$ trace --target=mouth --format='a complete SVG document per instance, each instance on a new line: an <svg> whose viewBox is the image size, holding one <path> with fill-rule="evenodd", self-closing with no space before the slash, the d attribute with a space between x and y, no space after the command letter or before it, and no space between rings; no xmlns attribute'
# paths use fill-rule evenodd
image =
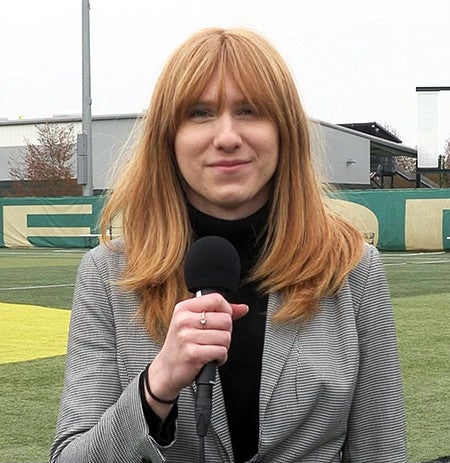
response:
<svg viewBox="0 0 450 463"><path fill-rule="evenodd" d="M236 172L240 170L250 163L250 161L235 159L233 160L223 160L211 163L209 167L224 173Z"/></svg>

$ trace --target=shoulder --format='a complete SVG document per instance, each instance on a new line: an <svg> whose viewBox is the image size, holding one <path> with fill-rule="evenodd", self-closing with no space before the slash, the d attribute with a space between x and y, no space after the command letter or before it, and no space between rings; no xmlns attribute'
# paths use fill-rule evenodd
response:
<svg viewBox="0 0 450 463"><path fill-rule="evenodd" d="M363 255L360 262L352 271L349 276L348 280L356 313L358 313L362 305L372 305L379 308L383 305L390 306L390 301L389 290L384 267L379 251L374 246L366 244Z"/></svg>
<svg viewBox="0 0 450 463"><path fill-rule="evenodd" d="M350 279L357 280L365 280L371 272L375 271L378 269L382 269L382 265L380 253L375 246L368 244L364 244L364 248L363 253L361 259L357 265L350 273Z"/></svg>
<svg viewBox="0 0 450 463"><path fill-rule="evenodd" d="M124 246L123 239L117 239L105 244L101 244L87 252L83 258L80 265L80 271L88 272L90 271L101 274L106 277L116 279L124 269L126 264L126 260L124 252Z"/></svg>

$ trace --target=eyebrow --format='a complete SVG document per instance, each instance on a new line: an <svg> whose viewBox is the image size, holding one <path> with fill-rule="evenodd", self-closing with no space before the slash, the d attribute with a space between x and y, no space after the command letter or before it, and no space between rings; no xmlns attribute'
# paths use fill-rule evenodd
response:
<svg viewBox="0 0 450 463"><path fill-rule="evenodd" d="M216 105L217 101L216 99L204 98L199 98L198 100L194 102L194 105L201 105L212 106ZM247 104L252 104L250 103L252 102L245 98L241 98L237 100L232 102L233 104L237 106Z"/></svg>
<svg viewBox="0 0 450 463"><path fill-rule="evenodd" d="M205 106L215 105L216 103L216 101L212 99L208 99L200 98L198 100L194 101L193 106L200 105L207 105Z"/></svg>

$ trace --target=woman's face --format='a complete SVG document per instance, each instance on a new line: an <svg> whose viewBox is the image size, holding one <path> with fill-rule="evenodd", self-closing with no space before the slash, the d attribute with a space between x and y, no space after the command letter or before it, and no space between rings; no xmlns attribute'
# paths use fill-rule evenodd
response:
<svg viewBox="0 0 450 463"><path fill-rule="evenodd" d="M278 159L278 131L273 121L263 116L248 102L231 77L226 75L224 103L219 111L219 82L217 77L213 77L195 105L188 112L177 132L175 139L175 151L178 167L186 185L187 198L194 207L207 214L224 219L237 219L246 217L255 212L267 202L271 193L271 180L276 170Z"/></svg>

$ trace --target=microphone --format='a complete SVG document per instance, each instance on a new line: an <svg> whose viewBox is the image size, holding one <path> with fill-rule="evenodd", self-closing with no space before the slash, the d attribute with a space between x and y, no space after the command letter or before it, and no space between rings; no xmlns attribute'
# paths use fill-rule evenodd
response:
<svg viewBox="0 0 450 463"><path fill-rule="evenodd" d="M187 289L198 297L204 295L217 292L225 296L228 292L237 290L240 277L241 265L238 252L230 242L220 236L208 236L195 241L187 253L185 261L184 274ZM202 437L206 436L211 417L212 405L212 392L215 381L217 361L206 363L199 373L196 379L197 390L195 416L198 436Z"/></svg>

